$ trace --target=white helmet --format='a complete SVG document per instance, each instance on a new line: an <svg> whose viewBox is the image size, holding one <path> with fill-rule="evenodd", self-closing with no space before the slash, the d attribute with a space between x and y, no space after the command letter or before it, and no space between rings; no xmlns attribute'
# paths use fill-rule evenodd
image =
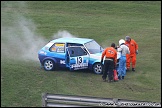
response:
<svg viewBox="0 0 162 108"><path fill-rule="evenodd" d="M119 46L124 43L125 43L125 40L124 39L120 39L119 42Z"/></svg>

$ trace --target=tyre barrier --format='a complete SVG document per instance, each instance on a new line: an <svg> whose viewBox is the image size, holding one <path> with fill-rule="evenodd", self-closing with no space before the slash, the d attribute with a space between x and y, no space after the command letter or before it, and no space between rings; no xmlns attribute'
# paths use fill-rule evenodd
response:
<svg viewBox="0 0 162 108"><path fill-rule="evenodd" d="M152 102L141 101L129 100L122 99L110 98L103 98L95 97L81 96L67 95L57 94L43 93L42 96L42 107L161 107L161 101L160 103Z"/></svg>

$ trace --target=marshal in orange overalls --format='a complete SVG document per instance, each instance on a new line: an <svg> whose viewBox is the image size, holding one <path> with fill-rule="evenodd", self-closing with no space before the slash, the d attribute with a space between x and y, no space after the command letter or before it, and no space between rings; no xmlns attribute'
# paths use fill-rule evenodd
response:
<svg viewBox="0 0 162 108"><path fill-rule="evenodd" d="M131 54L126 54L126 65L128 71L130 68L130 64L132 61L132 69L134 69L136 64L136 52L138 49L138 44L132 39L129 40L131 41L125 41L125 44L129 47L130 53Z"/></svg>

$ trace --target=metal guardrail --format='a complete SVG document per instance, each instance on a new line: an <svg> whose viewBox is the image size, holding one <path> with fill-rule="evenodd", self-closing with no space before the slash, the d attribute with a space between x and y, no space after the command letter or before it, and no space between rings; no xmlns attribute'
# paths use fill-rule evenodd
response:
<svg viewBox="0 0 162 108"><path fill-rule="evenodd" d="M140 101L128 100L112 98L100 98L96 97L80 96L67 95L55 94L43 93L42 96L42 107L161 107L161 103L152 102Z"/></svg>

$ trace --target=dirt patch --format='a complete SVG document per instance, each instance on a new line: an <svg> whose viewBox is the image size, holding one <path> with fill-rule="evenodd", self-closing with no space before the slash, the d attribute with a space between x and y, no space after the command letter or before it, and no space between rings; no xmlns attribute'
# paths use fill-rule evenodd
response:
<svg viewBox="0 0 162 108"><path fill-rule="evenodd" d="M127 84L125 83L124 89L127 89L128 91L128 89L133 92L144 92L150 90L155 90L152 88L144 87L133 84L129 85L131 84Z"/></svg>

